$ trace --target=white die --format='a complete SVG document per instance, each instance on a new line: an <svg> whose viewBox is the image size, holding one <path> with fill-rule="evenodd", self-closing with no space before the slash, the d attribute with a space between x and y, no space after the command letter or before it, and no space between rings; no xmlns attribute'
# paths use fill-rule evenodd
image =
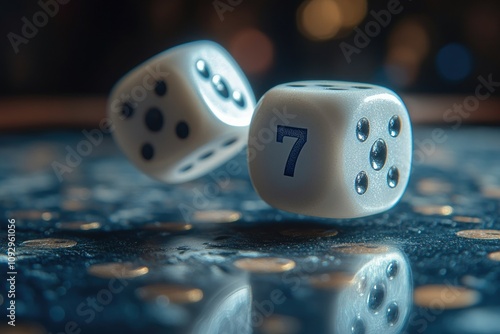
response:
<svg viewBox="0 0 500 334"><path fill-rule="evenodd" d="M278 85L266 93L258 103L250 126L248 154L250 176L257 192L268 204L280 209L305 215L335 218L355 218L383 212L396 204L403 194L410 176L412 149L411 125L408 113L401 99L392 91L383 87L367 84L331 81L306 81ZM286 117L275 117L278 112L287 113Z"/></svg>
<svg viewBox="0 0 500 334"><path fill-rule="evenodd" d="M404 253L396 248L384 245L362 245L350 244L346 249L347 253L351 250L363 252L358 254L336 254L336 247L332 248L333 254L340 257L354 272L347 271L353 276L350 282L338 291L338 295L334 303L335 311L330 323L331 333L372 333L397 334L402 332L407 324L408 318L412 309L413 299L412 273L410 264Z"/></svg>
<svg viewBox="0 0 500 334"><path fill-rule="evenodd" d="M247 144L248 128L255 106L255 100L250 84L237 64L227 51L217 44L209 41L198 41L173 48L157 55L132 70L117 83L111 93L108 106L108 111L114 126L113 135L119 146L128 158L141 170L150 176L168 183L175 183L188 181L203 175L222 164L239 152Z"/></svg>

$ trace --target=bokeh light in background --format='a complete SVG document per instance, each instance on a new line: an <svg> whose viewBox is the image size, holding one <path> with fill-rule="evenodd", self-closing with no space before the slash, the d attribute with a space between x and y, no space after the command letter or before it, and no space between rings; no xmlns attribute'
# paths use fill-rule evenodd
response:
<svg viewBox="0 0 500 334"><path fill-rule="evenodd" d="M366 0L305 0L297 10L297 24L300 32L306 37L314 41L321 41L326 40L343 35L345 31L349 31L361 22L366 15L367 9L367 4Z"/></svg>
<svg viewBox="0 0 500 334"><path fill-rule="evenodd" d="M451 43L441 48L438 53L436 59L436 64L438 72L444 79L451 81L456 81L464 79L470 74L472 67L472 58L467 48L460 44L456 43Z"/></svg>
<svg viewBox="0 0 500 334"><path fill-rule="evenodd" d="M363 81L385 85L404 92L465 93L473 92L479 75L492 74L495 81L500 77L500 0L450 1L401 1L402 11L391 16L390 23L375 34L371 28L370 41L361 47L354 45L359 31L367 31L377 19L371 14L389 10L389 2L385 0L261 0L243 1L217 0L225 5L222 13L214 7L214 1L198 0L146 0L139 2L129 2L88 0L84 2L70 2L60 8L60 12L15 54L6 37L0 55L0 72L5 74L0 82L0 95L106 95L117 80L133 67L160 52L177 45L195 40L206 39L213 40L230 51L249 78L258 97L274 85L291 80L320 79ZM5 37L10 32L21 33L23 17L31 18L40 8L36 2L20 1L5 2L0 13L0 25ZM359 48L359 53L352 54L350 63L340 47L343 41Z"/></svg>
<svg viewBox="0 0 500 334"><path fill-rule="evenodd" d="M231 39L228 47L229 51L242 68L244 72L251 75L264 73L269 70L273 62L274 54L274 48L272 43L268 36L256 29L252 28L248 28L237 32Z"/></svg>
<svg viewBox="0 0 500 334"><path fill-rule="evenodd" d="M494 6L490 3L481 2L477 2L473 4L471 9L465 19L465 37L469 45L474 48L475 53L479 54L490 61L494 61L500 59L500 14L496 11Z"/></svg>
<svg viewBox="0 0 500 334"><path fill-rule="evenodd" d="M313 40L326 40L334 37L342 26L341 19L341 13L337 2L333 0L307 0L299 7L297 17L299 29L303 35Z"/></svg>
<svg viewBox="0 0 500 334"><path fill-rule="evenodd" d="M184 10L181 0L171 0L167 1L161 0L152 0L152 1L149 7L149 15L150 19L149 24L157 31L162 33L166 33L172 30L179 24L182 19L183 15L175 15L176 13L180 13Z"/></svg>
<svg viewBox="0 0 500 334"><path fill-rule="evenodd" d="M387 43L388 49L384 67L386 76L391 84L400 87L405 87L413 84L416 80L420 71L421 64L426 58L429 52L430 46L430 39L428 33L421 20L417 18L408 18L398 23L390 34Z"/></svg>
<svg viewBox="0 0 500 334"><path fill-rule="evenodd" d="M341 16L341 23L343 29L351 29L358 25L365 18L367 11L367 4L366 0L335 0L338 4L340 10Z"/></svg>

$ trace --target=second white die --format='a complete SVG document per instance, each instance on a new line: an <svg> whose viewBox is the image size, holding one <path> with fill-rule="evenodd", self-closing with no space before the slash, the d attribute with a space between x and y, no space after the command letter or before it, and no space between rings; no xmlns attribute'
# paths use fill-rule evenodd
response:
<svg viewBox="0 0 500 334"><path fill-rule="evenodd" d="M182 45L168 50L148 60L131 71L115 85L109 100L108 111L114 126L114 138L124 153L140 170L153 177L168 183L177 183L191 180L207 173L225 162L236 154L246 145L249 124L255 107L255 100L250 84L237 64L227 51L217 44L209 41L199 41Z"/></svg>
<svg viewBox="0 0 500 334"><path fill-rule="evenodd" d="M267 92L258 103L250 127L248 153L250 175L254 186L259 195L271 205L287 211L314 216L337 218L354 218L383 212L397 203L403 194L410 176L412 149L411 123L407 110L402 101L393 91L380 86L348 82L326 81L305 81L279 85ZM286 113L286 117L276 117L279 112Z"/></svg>

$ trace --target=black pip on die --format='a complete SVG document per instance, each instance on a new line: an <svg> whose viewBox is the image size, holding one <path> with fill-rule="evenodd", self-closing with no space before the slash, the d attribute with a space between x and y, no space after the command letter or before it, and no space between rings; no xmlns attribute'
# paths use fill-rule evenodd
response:
<svg viewBox="0 0 500 334"><path fill-rule="evenodd" d="M366 84L331 81L305 81L279 85L271 89L260 99L253 117L249 135L249 151L254 153L249 158L249 171L255 189L266 202L277 208L292 212L314 216L337 218L355 218L383 212L398 202L405 190L410 174L412 150L412 139L410 118L402 100L392 91L383 87ZM273 110L285 108L291 116L286 125L272 122ZM255 139L264 128L272 131L275 137L273 141L255 147Z"/></svg>
<svg viewBox="0 0 500 334"><path fill-rule="evenodd" d="M250 84L238 65L225 49L217 44L209 41L200 41L182 45L168 50L150 59L132 70L119 81L113 89L108 103L108 112L114 125L114 138L127 157L142 171L152 177L168 183L177 183L192 180L205 174L227 161L241 150L247 143L248 129L255 105L255 100Z"/></svg>

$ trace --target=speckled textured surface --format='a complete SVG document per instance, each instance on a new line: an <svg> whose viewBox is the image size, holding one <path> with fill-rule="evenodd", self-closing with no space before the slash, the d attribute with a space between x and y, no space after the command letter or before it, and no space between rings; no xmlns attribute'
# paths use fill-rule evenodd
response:
<svg viewBox="0 0 500 334"><path fill-rule="evenodd" d="M7 231L8 219L15 219L16 269L16 328L8 326L4 315L0 328L2 333L78 332L85 333L127 332L142 333L246 333L332 333L338 323L347 323L360 333L383 329L387 334L404 325L407 333L500 333L500 257L492 252L500 251L500 205L500 131L496 128L463 128L456 131L447 129L437 142L434 128L415 128L415 161L409 187L401 202L387 213L359 219L333 220L298 216L273 209L259 199L250 184L244 153L203 179L175 186L163 185L139 173L121 154L108 136L97 146L83 147L84 134L77 132L2 136L0 167L1 261L2 272L8 272ZM400 269L409 271L411 279L398 282L399 306L408 305L407 317L402 310L395 325L380 329L387 317L387 308L396 289L388 278L379 276L387 291L377 298L383 303L380 309L369 310L369 302L373 287L370 282L364 292L352 288L369 264L373 267L368 282L387 265L382 258L397 258ZM7 293L10 284L4 283L1 293L1 305L4 312L10 302ZM54 160L66 166L60 180L52 167ZM333 272L348 277L345 285L329 279ZM68 151L80 149L85 156L67 158ZM460 233L473 239L455 234L464 230L493 230L485 233ZM242 258L254 259L243 266L233 263ZM352 311L358 300L366 300L366 306ZM258 262L267 257L283 258L271 263ZM422 289L436 285L438 289ZM379 245L375 252L371 244Z"/></svg>

